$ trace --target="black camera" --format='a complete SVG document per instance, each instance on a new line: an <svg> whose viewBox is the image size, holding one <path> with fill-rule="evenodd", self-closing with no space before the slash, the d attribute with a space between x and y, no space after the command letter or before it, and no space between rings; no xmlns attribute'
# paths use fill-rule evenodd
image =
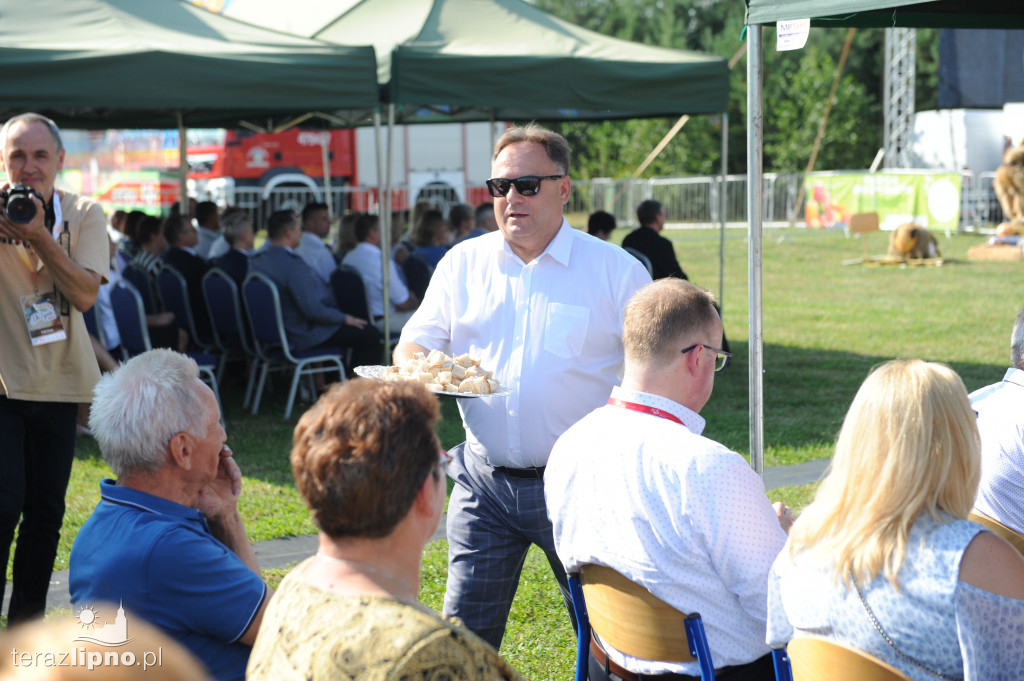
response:
<svg viewBox="0 0 1024 681"><path fill-rule="evenodd" d="M8 189L0 191L0 198L6 202L5 211L8 218L15 223L26 224L30 222L35 218L37 211L36 206L32 199L33 195L43 201L42 197L33 189L24 185L16 184Z"/></svg>

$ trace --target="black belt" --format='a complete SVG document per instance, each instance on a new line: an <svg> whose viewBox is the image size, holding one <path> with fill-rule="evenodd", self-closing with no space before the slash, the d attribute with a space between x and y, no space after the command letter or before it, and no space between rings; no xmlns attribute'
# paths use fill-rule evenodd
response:
<svg viewBox="0 0 1024 681"><path fill-rule="evenodd" d="M609 658L601 648L596 639L591 635L590 652L598 663L607 673L612 674L626 681L647 681L651 680L666 681L700 681L700 676L694 676L670 672L654 674L639 674L626 669ZM727 666L715 670L715 679L721 679L727 678L733 670L733 666Z"/></svg>
<svg viewBox="0 0 1024 681"><path fill-rule="evenodd" d="M545 468L544 466L518 469L501 466L493 466L494 470L501 472L510 477L522 479L543 479Z"/></svg>

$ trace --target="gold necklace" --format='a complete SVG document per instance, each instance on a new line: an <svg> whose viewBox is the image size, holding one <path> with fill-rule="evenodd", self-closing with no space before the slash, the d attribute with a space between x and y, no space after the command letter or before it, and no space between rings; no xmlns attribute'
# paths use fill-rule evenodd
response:
<svg viewBox="0 0 1024 681"><path fill-rule="evenodd" d="M315 557L325 562L351 566L364 571L384 577L405 588L409 594L415 594L415 590L410 586L408 582L388 572L369 564L351 560L330 556L318 551L315 555Z"/></svg>

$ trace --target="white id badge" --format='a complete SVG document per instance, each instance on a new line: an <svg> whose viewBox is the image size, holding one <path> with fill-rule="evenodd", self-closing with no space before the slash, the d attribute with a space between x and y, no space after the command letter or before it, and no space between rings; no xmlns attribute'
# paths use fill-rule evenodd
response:
<svg viewBox="0 0 1024 681"><path fill-rule="evenodd" d="M33 346L37 346L59 341L66 340L66 332L63 327L62 319L52 292L40 294L32 294L21 296L20 300L30 339Z"/></svg>

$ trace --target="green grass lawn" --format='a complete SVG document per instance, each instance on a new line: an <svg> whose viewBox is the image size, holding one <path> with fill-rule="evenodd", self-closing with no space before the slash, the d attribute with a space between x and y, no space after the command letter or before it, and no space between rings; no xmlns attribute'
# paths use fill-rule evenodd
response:
<svg viewBox="0 0 1024 681"><path fill-rule="evenodd" d="M1009 292L1021 278L1020 263L969 263L966 249L983 241L977 236L938 237L946 262L942 267L906 269L841 265L842 260L861 256L862 244L837 232L786 230L766 233L763 246L764 436L766 466L775 466L828 457L846 409L870 368L892 357L916 357L949 363L962 376L969 391L1000 379L1008 363L1010 326L1023 300ZM241 508L252 541L315 531L294 487L288 462L292 428L305 405L299 405L292 419L282 419L285 385L278 377L255 418L240 409L242 389L234 385L223 389L229 442L246 478ZM528 559L501 653L531 679L571 679L574 640L544 557L534 550ZM723 318L734 357L731 366L717 377L715 392L702 413L708 419L705 434L746 455L749 448L747 251L744 231L730 230L726 239ZM74 535L98 501L97 482L110 474L91 439L80 439L68 494L68 509L56 569L64 569ZM668 230L683 266L693 282L717 292L719 259L717 231ZM424 558L422 600L439 611L444 588L446 543L430 544ZM440 436L445 447L461 442L465 434L453 400L443 400ZM771 501L781 500L798 510L809 503L815 484L769 491ZM871 254L884 254L887 235L874 234L868 240ZM280 579L286 571L269 572L270 580Z"/></svg>

